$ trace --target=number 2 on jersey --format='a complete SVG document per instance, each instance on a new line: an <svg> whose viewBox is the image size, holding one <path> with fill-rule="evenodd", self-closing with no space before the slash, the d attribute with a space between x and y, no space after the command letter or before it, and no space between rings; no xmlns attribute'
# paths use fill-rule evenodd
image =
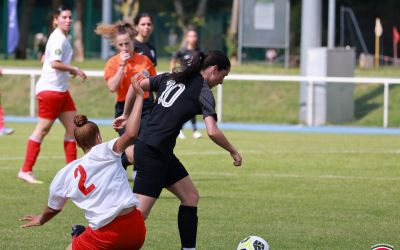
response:
<svg viewBox="0 0 400 250"><path fill-rule="evenodd" d="M96 188L94 184L89 185L89 187L85 188L85 183L87 178L87 174L84 168L80 165L75 169L74 173L74 177L77 178L78 174L79 171L80 175L78 186L79 190L83 193L84 196L86 196L90 193Z"/></svg>

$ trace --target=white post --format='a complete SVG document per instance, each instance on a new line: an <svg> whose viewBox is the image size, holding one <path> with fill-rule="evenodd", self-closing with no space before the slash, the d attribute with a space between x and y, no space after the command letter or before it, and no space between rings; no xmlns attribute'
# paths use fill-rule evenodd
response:
<svg viewBox="0 0 400 250"><path fill-rule="evenodd" d="M313 105L313 82L309 80L308 85L307 103L307 124L308 126L312 126L313 124Z"/></svg>
<svg viewBox="0 0 400 250"><path fill-rule="evenodd" d="M384 97L383 114L383 127L386 128L388 127L388 117L389 99L389 84L388 82L384 82Z"/></svg>
<svg viewBox="0 0 400 250"><path fill-rule="evenodd" d="M32 73L30 76L30 117L35 117L35 81L35 74Z"/></svg>
<svg viewBox="0 0 400 250"><path fill-rule="evenodd" d="M223 119L222 118L222 96L223 88L222 84L219 84L217 87L217 102L216 109L218 121L220 123L222 123Z"/></svg>

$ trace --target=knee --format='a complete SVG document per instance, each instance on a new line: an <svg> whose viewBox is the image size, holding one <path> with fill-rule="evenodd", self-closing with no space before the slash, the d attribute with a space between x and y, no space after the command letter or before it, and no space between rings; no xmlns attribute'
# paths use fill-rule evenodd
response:
<svg viewBox="0 0 400 250"><path fill-rule="evenodd" d="M50 129L51 128L46 128L48 127L44 128L43 128L38 131L39 133L38 137L39 135L42 139L44 137L49 133Z"/></svg>
<svg viewBox="0 0 400 250"><path fill-rule="evenodd" d="M200 198L200 196L197 190L194 190L185 196L183 200L182 201L181 200L182 204L192 206L197 206L199 202Z"/></svg>

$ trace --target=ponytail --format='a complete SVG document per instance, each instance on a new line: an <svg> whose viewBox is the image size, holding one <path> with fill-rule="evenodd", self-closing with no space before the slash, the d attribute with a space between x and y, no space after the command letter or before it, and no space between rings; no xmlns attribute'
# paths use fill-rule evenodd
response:
<svg viewBox="0 0 400 250"><path fill-rule="evenodd" d="M200 74L200 71L205 69L211 66L217 66L219 70L225 70L230 68L231 66L230 62L227 56L223 52L215 50L213 50L206 53L200 52L195 52L192 58L187 61L183 61L181 66L173 71L170 75L169 78L177 82L183 83L193 77L197 74Z"/></svg>

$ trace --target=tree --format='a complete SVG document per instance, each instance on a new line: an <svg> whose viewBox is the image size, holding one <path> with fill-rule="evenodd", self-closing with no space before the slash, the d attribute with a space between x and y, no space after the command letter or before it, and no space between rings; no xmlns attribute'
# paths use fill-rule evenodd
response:
<svg viewBox="0 0 400 250"><path fill-rule="evenodd" d="M78 61L84 61L85 57L84 56L84 49L82 31L82 14L83 10L82 6L86 1L75 0L76 12L76 16L75 20L73 24L73 43L74 55L74 59Z"/></svg>
<svg viewBox="0 0 400 250"><path fill-rule="evenodd" d="M238 31L239 11L239 0L233 0L232 3L232 7L230 25L227 33L226 40L226 44L228 52L228 56L229 56L232 62L236 62L237 58L237 39Z"/></svg>
<svg viewBox="0 0 400 250"><path fill-rule="evenodd" d="M204 18L207 5L207 0L202 0L198 1L197 6L195 11L191 16L191 14L188 10L190 6L189 6L186 10L182 0L174 0L174 5L176 13L178 18L177 22L177 26L181 29L183 34L185 34L188 29L192 28L196 28L203 25L205 21Z"/></svg>
<svg viewBox="0 0 400 250"><path fill-rule="evenodd" d="M30 19L31 19L32 8L36 1L37 0L27 0L24 5L22 13L22 16L20 28L20 38L18 46L16 50L16 58L19 59L26 59L27 57L28 36L29 34L29 25L31 21Z"/></svg>

